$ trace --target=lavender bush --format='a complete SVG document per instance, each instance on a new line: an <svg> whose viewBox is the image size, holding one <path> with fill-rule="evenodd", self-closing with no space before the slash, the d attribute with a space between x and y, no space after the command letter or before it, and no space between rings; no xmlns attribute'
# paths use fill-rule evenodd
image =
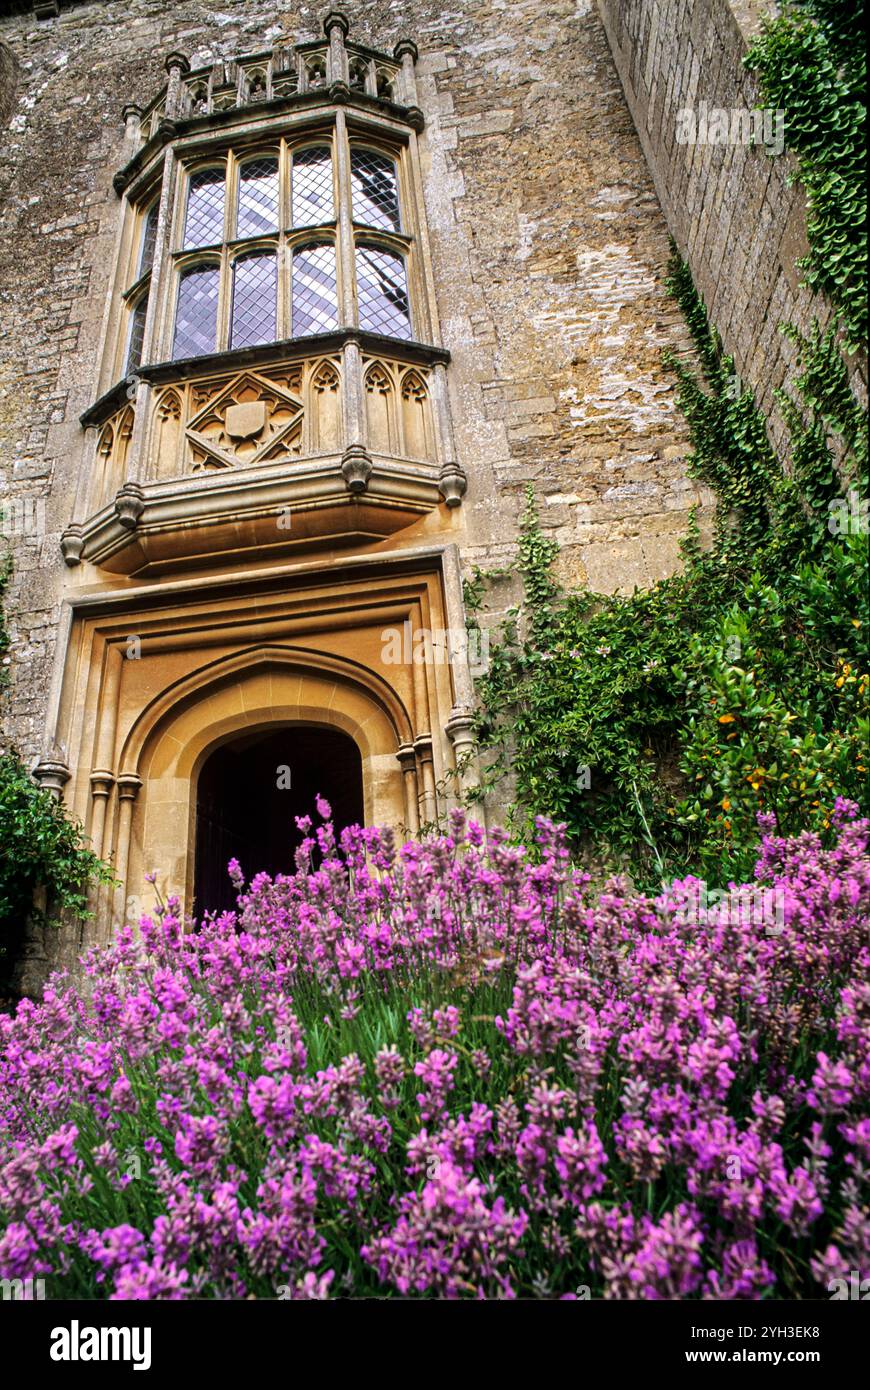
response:
<svg viewBox="0 0 870 1390"><path fill-rule="evenodd" d="M167 1299L371 1295L470 1297L746 1298L827 1297L830 1280L870 1274L870 1221L864 1187L870 1162L870 874L867 822L839 800L831 849L810 833L785 841L766 818L754 882L704 908L694 879L675 883L656 900L631 894L616 880L596 900L586 876L572 870L559 828L540 820L536 859L455 813L448 837L397 846L389 830L351 828L337 845L325 802L315 832L307 819L295 875L244 883L237 864L238 911L185 932L174 903L87 958L87 992L56 976L41 1002L22 1002L15 1018L0 1018L0 1278L45 1278L47 1297Z"/></svg>

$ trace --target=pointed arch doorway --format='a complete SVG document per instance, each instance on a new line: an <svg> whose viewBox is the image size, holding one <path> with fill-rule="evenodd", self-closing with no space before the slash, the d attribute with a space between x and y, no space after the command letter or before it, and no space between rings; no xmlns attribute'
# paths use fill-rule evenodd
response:
<svg viewBox="0 0 870 1390"><path fill-rule="evenodd" d="M334 727L271 725L222 743L205 758L197 778L193 914L199 919L204 911L223 911L235 908L235 894L226 871L231 858L239 860L247 882L258 872L273 874L294 872L294 854L303 837L296 827L295 816L315 815L315 798L319 793L330 802L337 833L346 826L365 822L361 752L352 738Z"/></svg>

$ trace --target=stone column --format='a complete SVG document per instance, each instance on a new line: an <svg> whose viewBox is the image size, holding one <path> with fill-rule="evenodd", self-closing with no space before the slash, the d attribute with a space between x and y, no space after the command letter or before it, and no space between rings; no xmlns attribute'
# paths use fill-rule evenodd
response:
<svg viewBox="0 0 870 1390"><path fill-rule="evenodd" d="M365 492L373 470L373 464L365 442L365 416L362 380L362 360L359 342L354 335L346 340L343 350L342 379L342 401L344 420L344 436L345 444L341 468L348 490L353 494Z"/></svg>
<svg viewBox="0 0 870 1390"><path fill-rule="evenodd" d="M415 747L411 744L403 744L399 749L396 755L402 769L406 828L409 836L413 837L419 831L419 812Z"/></svg>
<svg viewBox="0 0 870 1390"><path fill-rule="evenodd" d="M91 773L90 779L92 802L90 836L93 852L99 857L103 858L103 845L108 802L115 780L113 773L109 770L99 769Z"/></svg>
<svg viewBox="0 0 870 1390"><path fill-rule="evenodd" d="M127 103L122 110L122 118L125 124L125 142L128 147L128 159L134 155L142 143L141 130L141 120L143 112L141 107L132 103Z"/></svg>
<svg viewBox="0 0 870 1390"><path fill-rule="evenodd" d="M113 903L116 926L124 926L127 881L134 802L142 785L142 780L136 774L127 773L119 776L117 784L119 801L118 828L115 863L115 868L118 884L115 890Z"/></svg>
<svg viewBox="0 0 870 1390"><path fill-rule="evenodd" d="M475 742L473 734L473 716L471 707L457 704L453 708L444 730L452 742L459 779L460 790L464 793L479 784L479 771L475 754Z"/></svg>
<svg viewBox="0 0 870 1390"><path fill-rule="evenodd" d="M191 70L186 56L174 50L167 57L164 65L169 77L167 88L165 106L165 118L171 121L177 119L183 115L183 93L182 76Z"/></svg>
<svg viewBox="0 0 870 1390"><path fill-rule="evenodd" d="M415 738L414 747L420 769L422 784L422 791L419 797L421 820L424 824L434 822L437 814L437 801L434 772L432 741L431 734L424 734Z"/></svg>

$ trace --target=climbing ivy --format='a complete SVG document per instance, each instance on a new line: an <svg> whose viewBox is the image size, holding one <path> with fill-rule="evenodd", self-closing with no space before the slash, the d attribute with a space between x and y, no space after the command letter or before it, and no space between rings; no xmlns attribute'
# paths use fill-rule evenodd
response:
<svg viewBox="0 0 870 1390"><path fill-rule="evenodd" d="M759 810L774 810L782 831L827 830L838 793L865 802L868 740L867 427L842 354L863 345L866 329L863 4L856 0L803 0L765 23L745 62L758 73L763 102L785 112L785 139L807 193L809 254L799 263L811 288L826 293L836 313L830 325L803 334L784 324L797 349L798 371L777 397L789 436L782 467L751 392L744 389L682 261L674 250L667 283L689 326L694 354L668 357L691 436L690 474L713 491L717 503L712 537L704 544L693 516L683 546L683 572L629 597L559 592L550 574L555 547L541 533L532 492L528 494L517 563L526 603L508 617L480 688L479 736L492 780L510 769L515 776L517 828L528 830L536 812L564 818L575 839L651 888L663 874L690 870L723 881L751 874Z"/></svg>
<svg viewBox="0 0 870 1390"><path fill-rule="evenodd" d="M670 356L680 403L691 428L690 474L713 489L718 500L712 545L703 547L694 519L685 541L683 573L627 597L560 592L550 574L555 545L542 535L530 489L516 564L524 583L527 620L522 637L513 613L480 686L479 738L496 766L514 771L521 820L542 812L566 820L575 840L650 887L664 874L692 869L719 882L752 870L759 810L774 810L784 831L827 828L836 794L864 798L868 725L866 529L850 480L866 485L866 426L848 387L834 331L796 339L801 363L790 394L782 394L792 429L788 468L782 470L767 440L764 418L739 380L680 258L673 252L668 285L691 327L695 361Z"/></svg>
<svg viewBox="0 0 870 1390"><path fill-rule="evenodd" d="M825 293L841 315L848 348L864 348L867 335L866 271L867 267L866 228L867 206L865 174L866 60L863 0L801 0L774 17L766 17L744 60L747 67L757 73L763 104L785 112L785 143L797 157L796 177L806 190L808 203L807 233L810 250L799 263L811 288Z"/></svg>

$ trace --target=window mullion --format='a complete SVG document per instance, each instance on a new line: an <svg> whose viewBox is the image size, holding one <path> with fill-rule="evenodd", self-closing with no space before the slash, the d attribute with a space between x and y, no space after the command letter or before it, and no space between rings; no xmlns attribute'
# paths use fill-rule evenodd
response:
<svg viewBox="0 0 870 1390"><path fill-rule="evenodd" d="M352 222L352 193L350 171L350 152L344 111L340 108L336 114L336 157L338 192L338 232L337 259L339 306L339 322L342 327L357 327L356 297L354 291L354 236Z"/></svg>
<svg viewBox="0 0 870 1390"><path fill-rule="evenodd" d="M142 362L149 362L160 356L160 349L168 351L168 342L162 341L166 332L167 307L176 291L174 270L170 250L172 244L173 226L177 213L175 193L176 189L176 163L172 150L167 149L163 165L154 249L148 292L148 301L142 343Z"/></svg>
<svg viewBox="0 0 870 1390"><path fill-rule="evenodd" d="M277 261L276 288L277 299L276 312L276 339L280 341L290 336L291 292L291 263L292 257L286 232L283 228L279 231L278 244L276 249Z"/></svg>
<svg viewBox="0 0 870 1390"><path fill-rule="evenodd" d="M231 313L232 309L232 277L233 269L228 246L224 244L221 251L218 310L217 317L216 350L221 351L227 350L229 342Z"/></svg>
<svg viewBox="0 0 870 1390"><path fill-rule="evenodd" d="M225 178L224 218L223 242L231 242L237 235L238 207L240 181L239 162L230 150L227 155Z"/></svg>

